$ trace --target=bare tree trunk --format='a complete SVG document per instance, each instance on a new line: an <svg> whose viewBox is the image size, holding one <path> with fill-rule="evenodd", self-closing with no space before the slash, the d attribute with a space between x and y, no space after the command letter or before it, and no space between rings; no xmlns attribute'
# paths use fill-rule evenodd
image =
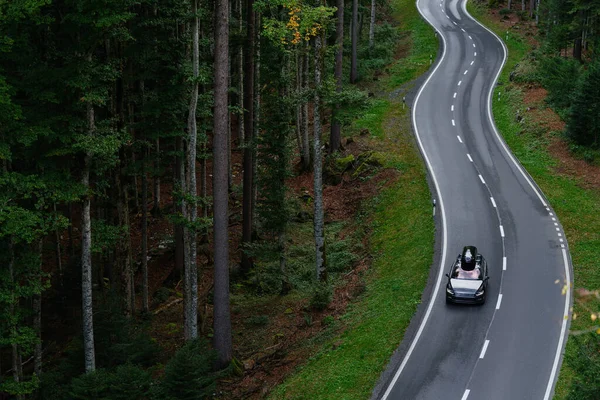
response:
<svg viewBox="0 0 600 400"><path fill-rule="evenodd" d="M306 100L302 105L302 139L303 143L302 145L306 152L306 156L303 162L303 166L304 170L309 170L311 165L311 157L309 135L309 126L308 107L308 103ZM303 90L306 92L309 88L309 74L310 70L309 61L309 54L308 52L310 47L309 43L306 43L306 51L302 58L303 66L302 70L303 76L302 82L303 84Z"/></svg>
<svg viewBox="0 0 600 400"><path fill-rule="evenodd" d="M42 373L42 298L41 293L33 295L33 327L38 339L39 340L35 343L34 352L34 372L39 378ZM38 281L41 288L42 283L41 279L42 267L43 240L41 238L38 243L39 267Z"/></svg>
<svg viewBox="0 0 600 400"><path fill-rule="evenodd" d="M351 47L352 45L351 61L350 82L355 84L358 77L357 66L357 57L358 35L358 0L352 0L353 2L352 16L351 31Z"/></svg>
<svg viewBox="0 0 600 400"><path fill-rule="evenodd" d="M320 106L321 70L321 54L322 40L321 36L315 36L315 54L314 59L315 71L314 76L315 82L314 113L314 207L314 231L316 254L316 276L319 281L326 281L326 272L324 246L324 219L323 200L322 171L321 135Z"/></svg>
<svg viewBox="0 0 600 400"><path fill-rule="evenodd" d="M254 138L258 138L260 131L261 103L260 75L261 55L261 31L260 29L256 31L255 42L254 92L254 115L252 127ZM258 187L254 178L252 188L252 204L255 205L258 201ZM253 148L252 164L253 176L257 176L257 168L256 145ZM256 232L256 220L254 217L254 213L252 213L252 231ZM255 23L257 26L261 26L261 15L257 13Z"/></svg>
<svg viewBox="0 0 600 400"><path fill-rule="evenodd" d="M183 226L179 223L175 223L174 229L175 251L175 264L173 273L171 274L176 285L180 278L181 279L183 268L184 270L184 261L185 257L183 231ZM177 154L175 164L175 181L178 186L181 193L184 194L185 180L184 164L182 160L184 152L183 138L177 136L176 141L176 148ZM182 203L178 203L177 206L183 214L183 209Z"/></svg>
<svg viewBox="0 0 600 400"><path fill-rule="evenodd" d="M214 121L213 156L214 238L214 345L217 355L216 367L222 368L228 365L232 357L232 344L229 293L228 197L227 184L227 131L226 119L228 111L227 96L227 81L229 50L229 41L228 0L216 0L215 7L215 30L214 34L215 46L214 75ZM250 79L253 75L246 75L246 83ZM252 13L251 6L247 12Z"/></svg>
<svg viewBox="0 0 600 400"><path fill-rule="evenodd" d="M198 9L198 0L193 0L193 14L195 15L192 32L193 38L193 73L194 79L188 117L188 131L189 135L187 153L186 188L189 199L187 203L187 213L189 226L184 227L184 236L188 250L185 264L186 268L185 275L187 284L185 296L189 298L184 333L186 340L194 339L198 336L197 327L198 300L197 273L197 253L196 230L195 226L197 218L197 193L196 170L197 136L197 130L196 113L198 98L199 54L199 20L197 15Z"/></svg>
<svg viewBox="0 0 600 400"><path fill-rule="evenodd" d="M160 180L160 139L158 136L155 140L155 150L156 156L154 164L154 181L153 179L154 186L153 209L153 215L160 215L160 203L161 195L160 191L161 187Z"/></svg>
<svg viewBox="0 0 600 400"><path fill-rule="evenodd" d="M55 240L56 244L55 249L56 253L57 267L59 271L59 283L62 288L63 278L62 257L60 232L57 228L54 233L55 233ZM57 214L57 210L56 203L55 201L53 204L53 210L55 214Z"/></svg>
<svg viewBox="0 0 600 400"><path fill-rule="evenodd" d="M148 182L146 174L146 167L147 157L145 156L143 161L142 174L141 178L142 180L142 201L141 208L142 206L141 229L141 257L142 279L142 308L143 312L148 313L149 311L148 288L148 264L147 260L148 256L148 250L147 219L148 187ZM147 154L147 149L142 150Z"/></svg>
<svg viewBox="0 0 600 400"><path fill-rule="evenodd" d="M343 43L344 15L344 0L337 0L336 29L336 41L335 70L334 74L336 79L336 89L337 93L341 93L342 89ZM331 155L339 150L341 142L341 127L339 121L337 121L336 117L339 112L339 104L336 104L332 113L333 115L331 124L330 141L330 146L329 151Z"/></svg>
<svg viewBox="0 0 600 400"><path fill-rule="evenodd" d="M247 32L246 43L247 55L245 61L245 73L244 108L247 113L244 118L245 128L245 143L243 165L243 189L242 212L243 217L242 226L242 251L241 270L244 275L252 269L252 261L245 248L252 242L253 214L254 210L253 193L253 182L254 178L253 161L253 156L254 138L253 131L254 109L254 76L255 26L255 14L253 8L254 0L247 0Z"/></svg>
<svg viewBox="0 0 600 400"><path fill-rule="evenodd" d="M511 7L512 0L508 0L508 4L507 7L510 11Z"/></svg>
<svg viewBox="0 0 600 400"><path fill-rule="evenodd" d="M82 234L82 307L83 337L85 366L86 374L95 370L95 356L94 343L93 320L92 281L92 264L91 247L92 243L90 205L91 205L90 196L88 192L83 200L81 230ZM89 182L91 158L90 152L85 154L84 165L82 177L82 185L89 190ZM87 103L88 135L95 135L95 118L93 104ZM91 55L89 59L91 62Z"/></svg>
<svg viewBox="0 0 600 400"><path fill-rule="evenodd" d="M374 45L374 32L376 17L376 0L371 0L371 13L370 17L369 38L369 48L372 49Z"/></svg>
<svg viewBox="0 0 600 400"><path fill-rule="evenodd" d="M240 110L244 108L244 43L240 41L238 49L238 71L237 71L239 82L238 90L239 92L238 97ZM238 115L238 139L240 144L245 142L245 123L244 112L240 112ZM239 37L242 37L244 23L243 4L243 0L236 0L238 11L238 31Z"/></svg>

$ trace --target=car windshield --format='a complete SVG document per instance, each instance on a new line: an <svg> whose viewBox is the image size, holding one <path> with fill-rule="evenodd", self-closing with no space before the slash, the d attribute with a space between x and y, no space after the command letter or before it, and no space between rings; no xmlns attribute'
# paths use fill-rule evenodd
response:
<svg viewBox="0 0 600 400"><path fill-rule="evenodd" d="M472 270L463 270L459 265L454 268L451 278L456 279L461 279L476 280L481 279L481 271L479 267L477 267Z"/></svg>

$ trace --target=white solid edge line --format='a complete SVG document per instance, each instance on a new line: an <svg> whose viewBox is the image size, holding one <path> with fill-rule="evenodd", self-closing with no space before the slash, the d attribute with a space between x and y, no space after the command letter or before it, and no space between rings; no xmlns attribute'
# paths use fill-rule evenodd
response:
<svg viewBox="0 0 600 400"><path fill-rule="evenodd" d="M562 324L560 337L557 346L555 358L543 400L549 400L554 383L562 350L568 321L570 298L570 291L566 292L565 299L564 315ZM488 117L492 125L494 132L503 148L532 189L538 197L542 204L549 212L550 210L544 199L528 177L519 163L515 159L511 152L508 149L504 141L500 136L493 121L491 105L493 90L489 92L488 101ZM462 3L463 11L474 21L479 25L495 36L502 46L504 51L504 56L502 64L493 82L495 85L502 70L506 62L507 49L503 41L492 31L470 15L466 8L466 1ZM565 273L567 285L571 282L568 259L566 249L562 248Z"/></svg>
<svg viewBox="0 0 600 400"><path fill-rule="evenodd" d="M481 359L483 359L487 350L490 340L488 339L486 339L483 346L482 350L479 357Z"/></svg>
<svg viewBox="0 0 600 400"><path fill-rule="evenodd" d="M457 138L460 143L463 143L461 138L458 134L457 137Z"/></svg>
<svg viewBox="0 0 600 400"><path fill-rule="evenodd" d="M414 126L416 138L431 175L438 196L441 213L442 229L442 252L437 280L428 306L422 321L416 334L403 360L383 396L381 400L386 400L399 377L406 365L420 337L429 318L439 290L443 274L444 267L446 263L447 241L447 230L445 212L443 199L436 176L420 138L417 126L415 122ZM441 58L434 69L419 90L412 109L412 114L413 122L416 121L415 114L420 97L423 91L445 58L447 45L444 37L440 31L436 29L430 21L430 25L438 32L438 36L441 37L444 44ZM418 6L419 0L415 3L419 12L425 20L429 22Z"/></svg>
<svg viewBox="0 0 600 400"><path fill-rule="evenodd" d="M570 291L567 290L567 293L565 295L565 303L564 312L560 335L554 360L550 376L543 400L548 400L552 391L554 384L554 379L556 375L561 354L567 326L569 314L570 300ZM567 253L565 247L562 250L563 257L563 261L565 266L566 278L567 285L569 285L571 281L570 278L570 274L568 266L568 262Z"/></svg>
<svg viewBox="0 0 600 400"><path fill-rule="evenodd" d="M469 156L471 155L467 153L467 156L470 162L473 162L473 160L471 156Z"/></svg>
<svg viewBox="0 0 600 400"><path fill-rule="evenodd" d="M503 257L503 271L505 271L507 267L507 257Z"/></svg>
<svg viewBox="0 0 600 400"><path fill-rule="evenodd" d="M506 236L505 235L504 230L502 225L498 226L500 227L500 232L502 237Z"/></svg>
<svg viewBox="0 0 600 400"><path fill-rule="evenodd" d="M497 208L497 206L493 197L490 197L490 199L494 208Z"/></svg>
<svg viewBox="0 0 600 400"><path fill-rule="evenodd" d="M496 306L496 310L500 309L501 304L502 300L502 296L504 295L500 294L499 294Z"/></svg>
<svg viewBox="0 0 600 400"><path fill-rule="evenodd" d="M468 396L469 396L470 390L468 389L466 389L461 399L462 400L467 400Z"/></svg>
<svg viewBox="0 0 600 400"><path fill-rule="evenodd" d="M484 179L480 173L479 176L479 177L482 183L485 184L485 183Z"/></svg>

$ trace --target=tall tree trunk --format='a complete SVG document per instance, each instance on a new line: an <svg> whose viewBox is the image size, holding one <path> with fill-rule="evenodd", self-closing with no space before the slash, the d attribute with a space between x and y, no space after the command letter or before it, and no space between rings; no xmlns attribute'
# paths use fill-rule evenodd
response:
<svg viewBox="0 0 600 400"><path fill-rule="evenodd" d="M520 11L525 11L526 7L525 6L525 0L521 0L521 4L522 10Z"/></svg>
<svg viewBox="0 0 600 400"><path fill-rule="evenodd" d="M232 344L229 293L228 197L227 184L227 119L228 108L227 99L227 79L229 51L229 41L228 0L216 0L215 7L215 20L214 100L213 177L213 198L214 210L213 214L214 230L214 345L217 354L216 367L222 368L228 365L232 357ZM246 75L246 83L252 75Z"/></svg>
<svg viewBox="0 0 600 400"><path fill-rule="evenodd" d="M239 108L243 110L244 106L244 44L241 40L238 47L238 53L237 55L238 61L237 65L238 69L237 73L238 77L238 93ZM238 140L241 145L245 140L245 122L244 113L241 112L237 114L238 116ZM244 23L243 4L243 0L236 0L238 11L238 32L240 39L242 36Z"/></svg>
<svg viewBox="0 0 600 400"><path fill-rule="evenodd" d="M355 84L358 77L357 66L357 57L358 35L358 0L352 0L353 2L352 14L351 33L351 44L352 48L351 57L351 61L350 82Z"/></svg>
<svg viewBox="0 0 600 400"><path fill-rule="evenodd" d="M508 1L507 7L510 11L511 7L512 0L508 0Z"/></svg>
<svg viewBox="0 0 600 400"><path fill-rule="evenodd" d="M244 118L245 145L244 149L243 170L242 229L242 250L241 270L243 274L248 273L252 267L252 259L247 255L246 247L252 242L253 214L254 210L253 193L253 182L254 178L253 161L254 136L253 134L254 112L254 71L255 33L255 14L253 8L254 0L247 0L247 32L246 43L247 55L245 61L245 73L244 108L246 111Z"/></svg>
<svg viewBox="0 0 600 400"><path fill-rule="evenodd" d="M304 101L302 105L302 136L303 146L306 150L306 156L303 162L303 166L304 170L309 170L311 167L311 158L309 134L309 126L308 105L308 101ZM307 41L306 46L305 53L302 58L303 66L303 89L305 92L309 90L309 74L310 76L309 53L310 45Z"/></svg>
<svg viewBox="0 0 600 400"><path fill-rule="evenodd" d="M12 358L12 366L13 380L17 383L21 381L21 377L19 373L19 365L20 359L18 346L15 340L17 333L17 324L14 320L16 311L15 307L18 303L18 298L15 292L16 284L14 265L14 246L12 240L9 240L8 249L9 253L8 260L9 286L11 290L10 295L10 314L13 320L10 327L12 339L11 338Z"/></svg>
<svg viewBox="0 0 600 400"><path fill-rule="evenodd" d="M88 373L95 370L95 356L94 343L93 320L92 281L92 262L91 247L92 243L90 205L91 206L90 194L86 193L83 201L81 225L82 237L82 311L85 370ZM82 186L89 191L90 187L89 181L90 175L91 154L89 152L85 154L83 173L82 176ZM88 135L95 135L95 118L93 105L88 102L87 109ZM91 55L88 59L91 61Z"/></svg>
<svg viewBox="0 0 600 400"><path fill-rule="evenodd" d="M193 0L193 10L194 18L192 34L193 38L193 74L194 80L188 116L188 131L189 135L187 153L186 188L189 199L187 203L187 213L189 225L184 228L184 235L188 251L185 264L186 291L185 296L189 298L184 333L186 340L194 339L198 336L197 327L198 302L197 273L197 253L196 230L195 226L197 218L197 193L196 170L197 136L197 130L196 113L198 98L199 54L199 20L197 15L198 9L198 0Z"/></svg>
<svg viewBox="0 0 600 400"><path fill-rule="evenodd" d="M369 48L372 49L374 45L374 33L376 17L376 0L371 0L371 13L370 17L369 38Z"/></svg>
<svg viewBox="0 0 600 400"><path fill-rule="evenodd" d="M141 208L142 206L141 229L141 257L142 279L142 308L143 312L148 313L149 311L148 288L148 261L147 263L148 253L147 217L148 189L148 183L146 171L146 166L147 158L145 155L143 161L141 180L142 178L142 201ZM147 149L144 149L145 154L147 155Z"/></svg>
<svg viewBox="0 0 600 400"><path fill-rule="evenodd" d="M174 227L175 253L175 263L173 272L171 273L172 281L176 284L181 278L184 267L184 248L183 227L181 223L177 222ZM183 194L185 185L184 164L182 160L184 152L183 140L179 135L176 139L176 150L177 154L175 162L175 181L179 191ZM174 203L174 208L179 208L181 213L182 204L182 200L179 200L176 205Z"/></svg>
<svg viewBox="0 0 600 400"><path fill-rule="evenodd" d="M321 75L321 62L322 40L321 36L316 36L315 39L314 74L315 86L314 109L313 113L314 123L314 212L314 231L316 255L316 276L319 281L323 281L327 279L326 272L324 245L324 221L323 198L322 167L321 138L320 103Z"/></svg>
<svg viewBox="0 0 600 400"><path fill-rule="evenodd" d="M258 138L260 131L261 105L260 73L261 63L261 31L260 29L256 31L255 40L254 92L254 115L252 127L254 138ZM252 163L253 176L257 176L257 149L255 145L253 148ZM258 186L254 178L252 188L252 204L254 205L258 203ZM254 213L252 213L252 231L256 233L256 218L254 218ZM255 25L261 26L261 15L256 13L255 20L256 18Z"/></svg>
<svg viewBox="0 0 600 400"><path fill-rule="evenodd" d="M342 72L343 62L344 14L344 0L337 0L336 29L336 43L335 68L334 74L336 79L336 89L337 93L341 93L342 89ZM330 153L332 154L338 151L340 147L341 135L341 127L339 121L336 120L336 117L339 112L339 104L335 104L333 112L333 116L331 124L330 141Z"/></svg>
<svg viewBox="0 0 600 400"><path fill-rule="evenodd" d="M160 215L160 200L161 196L160 191L161 187L160 178L160 139L158 136L155 140L155 151L154 172L153 187L154 185L153 207L152 211L154 215Z"/></svg>
<svg viewBox="0 0 600 400"><path fill-rule="evenodd" d="M60 233L57 228L54 233L55 235L55 246L57 266L59 273L59 284L62 289L63 283L63 276L62 259L61 240ZM53 210L56 215L57 213L56 201L53 204Z"/></svg>
<svg viewBox="0 0 600 400"><path fill-rule="evenodd" d="M34 351L34 373L41 378L42 370L42 298L41 293L33 295L33 327L38 340L35 344ZM42 280L41 281L42 266L43 239L38 240L39 272L38 281L41 288Z"/></svg>
<svg viewBox="0 0 600 400"><path fill-rule="evenodd" d="M529 3L529 17L532 18L533 18L535 10L535 1L537 0L530 0Z"/></svg>

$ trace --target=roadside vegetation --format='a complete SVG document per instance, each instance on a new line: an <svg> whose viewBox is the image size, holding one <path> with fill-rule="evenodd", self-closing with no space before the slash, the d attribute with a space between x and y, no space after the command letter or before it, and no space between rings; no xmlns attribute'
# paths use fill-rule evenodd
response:
<svg viewBox="0 0 600 400"><path fill-rule="evenodd" d="M600 307L597 291L600 287L600 269L598 265L600 250L600 189L596 176L600 171L598 164L598 124L589 122L598 119L598 86L591 81L596 73L597 57L592 50L584 51L581 62L573 58L568 34L553 31L543 23L543 8L539 27L523 13L509 11L500 3L489 9L480 3L469 2L469 12L493 30L506 42L509 53L507 63L500 77L494 98L493 109L496 125L513 152L539 185L557 214L566 234L574 270L574 286L569 282L558 282L556 290L574 290L575 298L570 333L554 398L560 400L596 400L600 391L600 340L597 320ZM568 28L577 30L575 25ZM589 92L592 87L596 94ZM539 38L536 33L544 34Z"/></svg>
<svg viewBox="0 0 600 400"><path fill-rule="evenodd" d="M391 356L401 341L404 333L420 301L432 261L434 228L431 212L431 196L426 181L426 171L411 130L410 110L402 104L402 98L413 86L409 83L429 69L431 55L437 52L437 41L431 28L421 19L413 0L398 0L393 2L394 16L402 24L398 27L401 38L396 47L400 56L375 83L364 84L378 94L370 109L345 134L353 136L367 131L370 135L369 144L385 160L384 165L399 171L397 181L368 203L365 211L373 218L371 236L371 253L374 257L371 268L365 276L365 291L359 301L350 305L347 312L338 322L343 328L343 334L329 336L318 352L292 376L274 390L268 398L313 399L367 399Z"/></svg>

